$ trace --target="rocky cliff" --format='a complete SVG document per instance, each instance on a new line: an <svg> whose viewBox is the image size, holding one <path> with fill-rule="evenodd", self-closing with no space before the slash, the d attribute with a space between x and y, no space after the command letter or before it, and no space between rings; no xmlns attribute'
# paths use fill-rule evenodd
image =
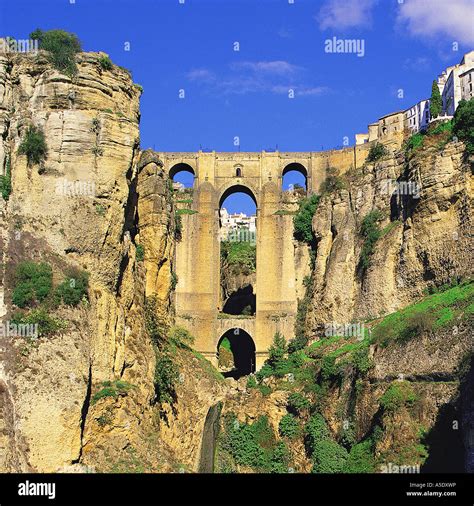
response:
<svg viewBox="0 0 474 506"><path fill-rule="evenodd" d="M340 443L348 454L353 446L369 441L376 462L425 462L420 434L448 434L445 425L457 420L463 428L470 424L472 327L467 304L473 296L467 283L447 298L425 300L438 319L407 324L397 321L401 335L386 330L398 327L386 315L417 302L427 291L436 292L441 285L466 281L472 274L472 175L460 142L426 146L414 153L399 152L344 176L344 188L323 194L312 222L316 241L310 274L308 246L294 242L298 295L304 301L297 321L310 339L305 348L288 353L286 349L257 376L236 381L225 379L183 339L182 330L173 328L173 258L177 233L172 191L156 153L139 150L139 87L133 84L130 74L119 66L103 67L100 53L77 54L78 74L70 78L54 69L41 51L39 56L0 55L0 165L3 174L11 170L12 192L0 206L1 237L0 314L4 322L16 318L12 299L18 265L27 260L49 264L55 287L74 269L88 274L87 296L76 306L61 305L48 308L57 328L52 334L35 339L0 336L0 469L6 471L89 471L156 472L199 470L203 429L209 408L222 403L217 470L310 472L315 459L308 445L308 425L316 414L324 416L326 442ZM18 150L30 126L41 129L48 149L44 162L32 163ZM323 326L330 322L346 323L364 322L374 335L326 338ZM377 237L364 269L360 265L366 239L361 232L361 223L376 210ZM419 196L389 191L388 182L416 181L421 191ZM235 282L226 279L229 292L254 282L251 274ZM237 454L248 443L241 434L249 435L256 460ZM426 464L436 467L438 446ZM401 322L411 321L411 312L401 315ZM225 420L235 420L226 429Z"/></svg>

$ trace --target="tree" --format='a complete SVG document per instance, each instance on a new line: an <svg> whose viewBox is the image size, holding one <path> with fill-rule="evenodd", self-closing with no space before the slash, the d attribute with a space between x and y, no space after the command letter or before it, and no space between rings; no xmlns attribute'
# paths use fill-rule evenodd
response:
<svg viewBox="0 0 474 506"><path fill-rule="evenodd" d="M442 110L442 100L438 85L435 79L432 84L432 90L430 102L430 115L431 119L437 118L441 114Z"/></svg>
<svg viewBox="0 0 474 506"><path fill-rule="evenodd" d="M321 473L338 473L342 472L346 461L348 457L348 453L346 449L333 440L326 439L316 443L313 455L313 463L314 463L312 472Z"/></svg>
<svg viewBox="0 0 474 506"><path fill-rule="evenodd" d="M287 349L285 338L278 332L274 336L273 342L269 350L269 357L267 361L268 365L274 370L276 370L279 364L285 361L285 356Z"/></svg>
<svg viewBox="0 0 474 506"><path fill-rule="evenodd" d="M472 98L468 101L464 100L460 100L453 119L453 134L461 140L465 142L468 154L474 154L474 98Z"/></svg>

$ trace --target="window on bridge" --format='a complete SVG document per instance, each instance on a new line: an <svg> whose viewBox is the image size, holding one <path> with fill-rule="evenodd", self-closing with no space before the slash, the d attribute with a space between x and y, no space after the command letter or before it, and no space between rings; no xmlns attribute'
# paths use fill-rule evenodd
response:
<svg viewBox="0 0 474 506"><path fill-rule="evenodd" d="M256 350L254 342L251 336L245 331L239 328L235 328L227 331L221 338L218 345L218 360L219 368L225 377L230 377L237 379L255 372L255 366Z"/></svg>
<svg viewBox="0 0 474 506"><path fill-rule="evenodd" d="M256 296L254 289L256 282L256 203L255 198L248 188L238 185L227 190L220 200L219 216L220 262L220 295L219 310L227 315L236 315L254 317L256 310Z"/></svg>
<svg viewBox="0 0 474 506"><path fill-rule="evenodd" d="M307 172L306 168L302 165L298 163L291 163L285 167L282 173L282 190L289 193L294 195L296 197L302 197L306 195L307 191Z"/></svg>
<svg viewBox="0 0 474 506"><path fill-rule="evenodd" d="M185 163L180 163L175 165L171 168L169 172L169 176L173 181L173 188L177 194L184 193L188 193L192 194L192 190L194 185L195 172L191 166Z"/></svg>

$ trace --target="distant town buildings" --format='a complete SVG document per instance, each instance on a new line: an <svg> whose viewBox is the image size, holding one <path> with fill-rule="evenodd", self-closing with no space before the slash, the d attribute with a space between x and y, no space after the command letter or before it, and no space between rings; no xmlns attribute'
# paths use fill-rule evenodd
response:
<svg viewBox="0 0 474 506"><path fill-rule="evenodd" d="M406 110L398 111L383 116L378 121L368 125L368 133L355 134L356 145L362 144L376 140L383 143L398 142L405 132L416 133L426 129L431 121L430 114L430 99L423 99ZM448 119L454 116L455 111L461 99L468 100L474 96L474 50L464 55L460 63L447 68L438 76L437 83L442 99L442 110L441 117Z"/></svg>
<svg viewBox="0 0 474 506"><path fill-rule="evenodd" d="M221 208L220 213L220 220L221 224L219 236L219 240L228 240L232 232L244 231L249 233L251 237L255 237L256 227L256 216L254 215L248 216L244 213L229 214L225 208Z"/></svg>

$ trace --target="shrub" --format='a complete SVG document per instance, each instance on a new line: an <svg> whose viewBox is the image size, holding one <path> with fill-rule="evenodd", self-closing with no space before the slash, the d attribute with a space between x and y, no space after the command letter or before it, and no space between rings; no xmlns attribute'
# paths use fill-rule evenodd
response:
<svg viewBox="0 0 474 506"><path fill-rule="evenodd" d="M368 440L357 444L352 447L343 468L343 473L375 473L375 459L372 453L372 442Z"/></svg>
<svg viewBox="0 0 474 506"><path fill-rule="evenodd" d="M391 412L395 411L406 405L411 405L416 399L416 395L411 384L407 381L394 381L385 392L380 399L380 404L384 411Z"/></svg>
<svg viewBox="0 0 474 506"><path fill-rule="evenodd" d="M60 304L61 303L71 306L77 306L83 299L87 299L88 287L88 273L71 270L67 275L66 279L56 288L55 295L56 303Z"/></svg>
<svg viewBox="0 0 474 506"><path fill-rule="evenodd" d="M81 43L76 35L62 30L54 30L44 31L38 29L30 34L30 38L34 40L38 40L39 48L48 52L50 61L56 69L63 72L71 77L77 73L77 66L75 60L75 54L81 51Z"/></svg>
<svg viewBox="0 0 474 506"><path fill-rule="evenodd" d="M222 241L220 251L222 264L225 269L230 268L233 275L243 274L247 275L254 272L256 268L256 246L248 242L244 242Z"/></svg>
<svg viewBox="0 0 474 506"><path fill-rule="evenodd" d="M312 220L318 205L320 197L317 195L312 195L302 200L301 200L298 211L293 220L294 226L294 235L295 239L308 244L312 244L314 239L312 228Z"/></svg>
<svg viewBox="0 0 474 506"><path fill-rule="evenodd" d="M91 400L91 404L95 404L99 400L103 398L110 397L116 398L127 395L129 390L135 386L121 380L117 380L115 381L105 381L101 384L103 388L94 394Z"/></svg>
<svg viewBox="0 0 474 506"><path fill-rule="evenodd" d="M136 247L136 257L137 261L142 262L144 259L145 251L143 245L139 244Z"/></svg>
<svg viewBox="0 0 474 506"><path fill-rule="evenodd" d="M377 144L372 145L369 151L366 161L370 163L373 163L379 160L388 154L388 152L384 145L379 143L375 143Z"/></svg>
<svg viewBox="0 0 474 506"><path fill-rule="evenodd" d="M311 407L310 401L299 392L293 392L288 399L287 407L288 411L296 415L300 415Z"/></svg>
<svg viewBox="0 0 474 506"><path fill-rule="evenodd" d="M30 261L23 261L16 267L15 278L16 283L13 291L12 300L15 305L19 307L24 308L28 306L32 306L45 300L50 295L52 288L52 269L47 263L37 263Z"/></svg>
<svg viewBox="0 0 474 506"><path fill-rule="evenodd" d="M176 396L175 391L175 386L179 377L179 372L177 367L168 353L155 347L155 352L156 360L154 378L155 402L161 403L170 403L174 402Z"/></svg>
<svg viewBox="0 0 474 506"><path fill-rule="evenodd" d="M377 223L382 219L382 214L379 210L374 210L364 217L360 229L360 234L364 240L360 256L358 267L360 271L364 272L370 265L370 259L375 249L375 244L380 237L382 233Z"/></svg>
<svg viewBox="0 0 474 506"><path fill-rule="evenodd" d="M430 115L431 119L437 118L441 114L442 108L442 100L438 85L436 80L433 80L432 85L432 89L430 103Z"/></svg>
<svg viewBox="0 0 474 506"><path fill-rule="evenodd" d="M219 450L229 453L237 464L247 466L259 471L266 472L285 472L288 468L288 453L286 447L283 442L277 443L274 433L269 424L267 416L261 416L252 424L239 423L234 414L229 414L224 417L224 429L219 442Z"/></svg>
<svg viewBox="0 0 474 506"><path fill-rule="evenodd" d="M300 427L298 421L294 415L288 413L282 417L279 423L279 432L282 437L287 437L292 439L298 436L300 432Z"/></svg>
<svg viewBox="0 0 474 506"><path fill-rule="evenodd" d="M334 168L327 168L327 175L321 186L321 194L330 193L343 189L345 185L343 179L337 175L337 170Z"/></svg>
<svg viewBox="0 0 474 506"><path fill-rule="evenodd" d="M104 55L99 58L99 60L98 60L100 65L103 70L111 70L113 66L112 61L111 61L109 56Z"/></svg>
<svg viewBox="0 0 474 506"><path fill-rule="evenodd" d="M194 343L194 336L186 329L182 327L178 326L172 326L169 331L169 337L170 341L179 347L186 347Z"/></svg>
<svg viewBox="0 0 474 506"><path fill-rule="evenodd" d="M40 164L47 156L47 147L43 131L39 127L31 126L27 130L24 138L19 147L18 152L21 155L26 155L29 166L36 164Z"/></svg>
<svg viewBox="0 0 474 506"><path fill-rule="evenodd" d="M24 315L24 314L17 313L12 317L12 322L18 325L38 325L38 337L50 336L63 329L66 327L65 323L50 316L45 309L37 308Z"/></svg>
<svg viewBox="0 0 474 506"><path fill-rule="evenodd" d="M348 457L348 453L346 449L341 446L336 442L332 440L326 439L316 443L313 455L313 467L312 472L321 473L341 473Z"/></svg>
<svg viewBox="0 0 474 506"><path fill-rule="evenodd" d="M474 154L474 97L468 101L464 100L460 101L455 113L453 120L453 134L457 136L461 140L465 142L466 146L466 150L468 154Z"/></svg>
<svg viewBox="0 0 474 506"><path fill-rule="evenodd" d="M425 311L423 312L417 312L406 317L405 325L399 336L398 336L401 341L407 341L418 335L432 331L436 320L435 316L430 311Z"/></svg>
<svg viewBox="0 0 474 506"><path fill-rule="evenodd" d="M172 271L171 274L171 278L170 287L173 292L175 290L178 283L178 275L175 273L177 272Z"/></svg>
<svg viewBox="0 0 474 506"><path fill-rule="evenodd" d="M246 387L249 388L256 388L257 386L257 381L255 376L253 375L249 375L247 379Z"/></svg>
<svg viewBox="0 0 474 506"><path fill-rule="evenodd" d="M5 163L5 175L0 175L0 193L3 199L6 201L8 200L11 193L12 188L11 181L11 166L10 157L7 155Z"/></svg>
<svg viewBox="0 0 474 506"><path fill-rule="evenodd" d="M406 142L405 146L405 150L406 152L413 151L422 146L423 144L424 139L425 135L422 131L412 135Z"/></svg>
<svg viewBox="0 0 474 506"><path fill-rule="evenodd" d="M352 362L357 371L362 375L364 375L374 366L373 362L369 357L368 352L369 354L369 347L367 344L356 349L352 354Z"/></svg>
<svg viewBox="0 0 474 506"><path fill-rule="evenodd" d="M326 422L324 418L320 413L315 413L310 419L305 426L304 430L305 438L305 445L307 450L310 455L312 455L315 449L317 442L330 438L330 432Z"/></svg>
<svg viewBox="0 0 474 506"><path fill-rule="evenodd" d="M273 473L280 473L280 474L288 472L289 464L289 452L287 447L284 441L280 441L273 450L270 461L270 472Z"/></svg>

